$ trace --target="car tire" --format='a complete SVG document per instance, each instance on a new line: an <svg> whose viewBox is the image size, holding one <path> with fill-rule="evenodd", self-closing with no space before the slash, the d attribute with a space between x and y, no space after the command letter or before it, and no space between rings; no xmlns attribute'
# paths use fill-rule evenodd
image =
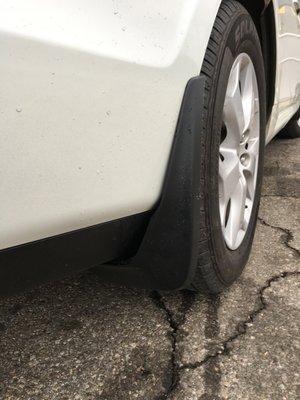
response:
<svg viewBox="0 0 300 400"><path fill-rule="evenodd" d="M298 111L293 117L281 131L279 134L279 137L284 138L289 138L291 139L300 137L300 108Z"/></svg>
<svg viewBox="0 0 300 400"><path fill-rule="evenodd" d="M205 77L203 132L201 136L201 178L201 212L203 216L200 223L201 237L197 251L198 257L196 269L188 288L193 290L218 293L233 283L242 272L247 262L251 249L256 226L262 182L265 135L265 110L266 106L265 93L265 73L260 43L254 22L244 7L235 0L225 0L221 5L216 18L207 49L201 72ZM240 174L235 188L241 186L242 189L235 189L228 177L220 179L220 175L223 167L230 174L230 153L226 153L231 139L231 127L239 126L245 128L249 112L247 106L249 97L254 110L251 114L255 120L255 126L250 126L247 132L248 138L238 144L234 135L234 145L243 150L231 151L241 164L243 155L247 157L254 142L256 147L255 168L250 191L249 174L238 164ZM240 114L235 112L230 116L231 109L240 107L231 105L231 96L234 100L238 89L240 93L244 117L243 124L233 117ZM238 231L236 243L232 238L235 234L234 221L240 221L242 228ZM233 193L226 206L227 193L226 184ZM249 96L250 75L252 80L253 96ZM245 180L247 185L244 205L244 194L240 196L235 193L245 192ZM240 218L237 204L241 205L241 213L245 216ZM256 141L250 142L255 130ZM222 148L226 155L219 154ZM246 210L251 201L251 210ZM226 160L226 168L221 165ZM230 229L227 227L230 220ZM240 203L236 199L241 198ZM224 204L226 209L224 216Z"/></svg>

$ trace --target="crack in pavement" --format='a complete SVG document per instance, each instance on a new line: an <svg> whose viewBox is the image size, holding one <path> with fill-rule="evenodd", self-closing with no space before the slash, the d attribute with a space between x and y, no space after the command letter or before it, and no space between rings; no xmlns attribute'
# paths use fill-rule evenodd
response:
<svg viewBox="0 0 300 400"><path fill-rule="evenodd" d="M267 304L264 298L264 291L271 287L272 283L276 282L282 279L292 276L300 275L300 271L285 271L281 273L270 278L265 285L260 288L258 293L258 297L260 302L260 306L251 312L247 319L239 323L237 327L237 332L231 336L227 339L220 345L221 349L212 354L208 355L202 360L198 362L192 363L187 363L181 366L178 370L194 369L198 368L202 366L212 359L218 357L225 355L225 356L229 355L232 348L232 344L241 336L246 334L248 327L252 325L258 315L267 308Z"/></svg>
<svg viewBox="0 0 300 400"><path fill-rule="evenodd" d="M296 195L290 195L274 194L261 194L261 198L267 198L271 197L278 198L295 199L297 199L300 197Z"/></svg>
<svg viewBox="0 0 300 400"><path fill-rule="evenodd" d="M239 323L236 328L236 332L224 341L218 346L219 349L213 353L206 356L203 360L193 363L187 363L179 366L177 362L177 337L178 331L185 321L187 312L191 307L194 302L195 296L193 292L186 291L186 296L190 297L189 305L186 309L182 317L179 322L177 322L171 310L164 303L162 295L158 292L152 292L150 296L158 308L164 311L167 320L171 328L170 337L171 339L172 351L170 363L171 365L169 377L169 383L166 389L165 393L160 394L155 400L167 400L177 387L180 381L180 372L183 370L194 370L221 356L227 356L229 355L235 341L241 336L246 334L249 326L253 324L257 316L267 308L267 303L264 298L264 293L273 283L291 276L300 275L300 271L285 271L270 278L265 285L260 288L258 292L259 306L251 312L247 319Z"/></svg>
<svg viewBox="0 0 300 400"><path fill-rule="evenodd" d="M259 222L263 225L271 228L281 232L285 235L285 239L282 242L282 244L294 252L298 256L300 256L300 252L299 249L298 249L290 244L290 243L294 238L292 231L286 228L283 228L279 226L272 225L265 221L262 217L258 217Z"/></svg>
<svg viewBox="0 0 300 400"><path fill-rule="evenodd" d="M177 345L178 341L177 337L178 331L185 321L187 312L191 307L195 299L195 293L186 291L185 297L190 299L185 309L182 318L177 322L171 310L166 305L160 292L153 292L150 296L158 307L163 310L171 328L170 334L172 347L171 363L171 367L169 383L165 393L159 395L155 400L167 400L178 386L180 381L180 372L184 370L193 370L205 365L210 362L213 362L213 368L218 370L216 360L220 357L229 355L235 341L241 336L247 333L248 327L252 325L258 315L268 308L264 297L264 293L273 283L291 276L300 275L300 271L283 271L282 273L275 275L268 279L265 285L259 288L258 293L258 298L259 306L250 313L247 319L239 323L236 328L234 334L218 345L218 350L212 354L208 354L203 360L193 363L186 363L179 366L177 362ZM277 230L285 235L281 242L285 247L292 250L298 257L300 254L299 250L290 244L294 237L292 231L286 228L269 224L263 218L259 217L260 224ZM215 390L213 394L217 399L218 395ZM209 370L206 375L209 377L211 371Z"/></svg>
<svg viewBox="0 0 300 400"><path fill-rule="evenodd" d="M204 382L204 388L205 390L199 400L220 400L219 394L221 390L221 376L222 376L220 368L219 358L215 357L216 358L212 358L210 363L206 364L202 375ZM219 309L221 302L221 298L219 294L217 295L211 295L207 297L207 306L205 322L205 326L204 335L206 340L214 340L218 341L220 332L219 313ZM210 350L210 346L205 345L208 354ZM221 345L217 344L216 349Z"/></svg>
<svg viewBox="0 0 300 400"><path fill-rule="evenodd" d="M165 392L157 396L155 400L166 400L169 396L177 386L179 381L179 367L177 361L177 335L180 328L184 323L186 319L186 315L188 311L192 306L195 300L195 292L185 290L181 292L183 297L182 302L181 310L182 314L178 321L176 319L173 313L166 305L161 294L156 291L150 293L150 296L156 306L164 312L171 329L170 334L170 338L172 349L171 357L170 362L170 366L169 381L167 386Z"/></svg>
<svg viewBox="0 0 300 400"><path fill-rule="evenodd" d="M218 357L222 355L228 355L230 351L230 344L236 340L239 336L244 335L247 331L248 324L251 324L254 320L267 306L267 304L264 299L264 291L270 287L272 283L290 276L300 275L300 271L285 271L281 273L274 276L267 280L266 284L259 289L258 294L258 298L260 303L260 307L252 311L248 318L244 321L239 323L237 327L237 332L221 344L221 349L217 351L211 355L207 355L204 359L198 362L194 363L190 363L182 365L179 369L181 370L188 369L194 369L199 367L203 365L213 358ZM258 217L258 219L262 225L269 227L278 231L284 234L285 238L281 242L284 246L291 250L299 257L300 255L300 251L296 248L291 245L290 241L294 239L294 236L291 230L277 226L272 225L266 222L262 217Z"/></svg>

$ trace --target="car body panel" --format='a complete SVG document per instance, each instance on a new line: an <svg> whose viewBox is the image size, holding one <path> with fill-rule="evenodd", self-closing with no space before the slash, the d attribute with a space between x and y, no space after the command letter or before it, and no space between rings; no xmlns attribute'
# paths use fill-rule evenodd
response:
<svg viewBox="0 0 300 400"><path fill-rule="evenodd" d="M276 71L275 94L274 104L270 120L268 126L267 143L279 132L295 113L299 109L300 103L300 15L297 15L294 4L294 0L273 0L276 28L276 46L277 62Z"/></svg>
<svg viewBox="0 0 300 400"><path fill-rule="evenodd" d="M1 57L0 70L1 82L0 105L1 146L0 165L2 184L0 189L1 205L0 249L119 218L151 209L159 197L166 168L183 93L188 79L199 72L214 17L215 7L208 7L209 19L204 18L199 1L166 1L159 4L144 0L121 1L117 3L102 1L44 1L42 6L38 0L23 1L13 0L9 2L0 1L0 46ZM200 54L196 60L192 54Z"/></svg>

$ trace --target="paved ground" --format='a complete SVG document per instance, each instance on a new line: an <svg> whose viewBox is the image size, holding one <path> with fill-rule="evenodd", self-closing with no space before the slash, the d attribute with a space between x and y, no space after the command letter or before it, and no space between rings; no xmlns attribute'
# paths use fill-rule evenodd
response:
<svg viewBox="0 0 300 400"><path fill-rule="evenodd" d="M231 289L217 298L208 298L186 292L174 293L152 293L102 284L94 272L48 285L22 295L0 300L0 399L61 400L120 400L127 399L156 400L212 400L299 399L300 364L300 269L299 260L300 238L299 219L300 139L288 141L275 141L268 147L262 204L252 257L243 275Z"/></svg>

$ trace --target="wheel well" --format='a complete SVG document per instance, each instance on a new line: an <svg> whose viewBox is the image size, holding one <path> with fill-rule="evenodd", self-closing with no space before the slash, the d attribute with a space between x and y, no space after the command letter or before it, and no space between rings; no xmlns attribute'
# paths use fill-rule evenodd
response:
<svg viewBox="0 0 300 400"><path fill-rule="evenodd" d="M251 16L256 26L260 39L264 61L266 80L267 102L267 120L269 119L272 109L274 103L275 93L276 65L276 36L275 19L274 8L272 0L260 0L256 1L250 0L236 0L245 7Z"/></svg>

